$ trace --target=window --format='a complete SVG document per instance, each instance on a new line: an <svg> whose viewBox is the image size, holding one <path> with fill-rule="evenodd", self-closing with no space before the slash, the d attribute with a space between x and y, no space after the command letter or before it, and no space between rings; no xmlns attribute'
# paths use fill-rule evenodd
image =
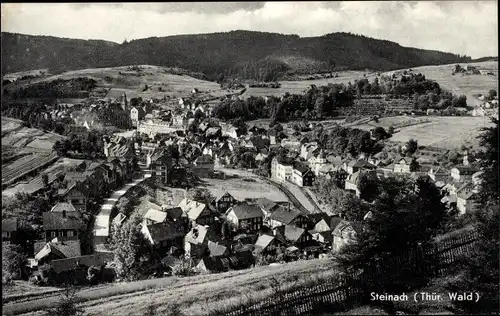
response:
<svg viewBox="0 0 500 316"><path fill-rule="evenodd" d="M69 237L73 237L74 236L74 232L70 230L70 231L67 232L67 236Z"/></svg>
<svg viewBox="0 0 500 316"><path fill-rule="evenodd" d="M56 232L55 231L51 231L50 233L50 237L56 237Z"/></svg>
<svg viewBox="0 0 500 316"><path fill-rule="evenodd" d="M58 235L60 236L58 237L63 237L64 235L64 231L59 231Z"/></svg>

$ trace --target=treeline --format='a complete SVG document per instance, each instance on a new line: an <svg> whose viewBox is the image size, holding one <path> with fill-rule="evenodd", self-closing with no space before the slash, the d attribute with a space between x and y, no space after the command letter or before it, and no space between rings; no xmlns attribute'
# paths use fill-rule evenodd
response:
<svg viewBox="0 0 500 316"><path fill-rule="evenodd" d="M244 120L251 120L263 118L270 118L275 122L284 122L296 119L318 119L335 116L338 108L350 106L353 104L354 97L344 84L329 84L325 86L316 87L314 84L308 89L304 95L286 93L282 98L270 97L267 100L262 97L251 97L245 100L235 99L225 99L219 105L215 107L212 113L216 117L223 120L228 120L240 118Z"/></svg>
<svg viewBox="0 0 500 316"><path fill-rule="evenodd" d="M120 44L102 41L90 41L40 36L32 36L8 33L2 33L2 73L49 68L51 72L78 69L121 66L135 64L148 64L161 66L182 68L192 72L203 73L214 82L221 77L251 79L262 81L273 81L292 74L308 74L345 69L370 69L387 70L430 65L470 62L472 58L454 54L403 47L396 43L345 33L334 33L323 36L302 38L296 35L284 35L272 33L241 31L233 31L224 33L155 37L131 41Z"/></svg>
<svg viewBox="0 0 500 316"><path fill-rule="evenodd" d="M23 86L14 85L14 87L4 88L4 96L10 98L17 100L27 98L41 98L45 99L68 98L87 98L89 94L96 86L96 82L94 79L86 78L78 78L74 79L70 79L66 80L62 79L58 79L51 81L34 83Z"/></svg>
<svg viewBox="0 0 500 316"><path fill-rule="evenodd" d="M312 142L316 141L321 147L331 152L335 155L344 156L350 155L356 157L362 153L369 155L374 154L382 150L382 145L370 138L370 132L354 128L348 128L337 125L330 129L326 130L320 126L313 131L306 134L305 139Z"/></svg>
<svg viewBox="0 0 500 316"><path fill-rule="evenodd" d="M104 158L104 144L102 140L102 134L95 131L89 133L87 138L81 136L73 135L68 139L60 141L56 141L52 149L57 152L59 156L64 157L80 159L91 159Z"/></svg>
<svg viewBox="0 0 500 316"><path fill-rule="evenodd" d="M110 106L99 109L97 113L97 116L100 122L107 126L111 125L121 129L128 129L132 128L132 122L129 113L123 110L119 104L110 104Z"/></svg>

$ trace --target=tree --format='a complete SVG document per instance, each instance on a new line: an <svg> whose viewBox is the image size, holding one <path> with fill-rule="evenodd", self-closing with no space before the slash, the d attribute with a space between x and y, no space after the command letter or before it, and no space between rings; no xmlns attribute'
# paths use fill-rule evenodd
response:
<svg viewBox="0 0 500 316"><path fill-rule="evenodd" d="M439 231L446 213L446 206L440 201L442 197L440 192L428 178L420 178L416 180L396 177L388 177L380 180L378 188L379 192L371 207L373 215L371 219L365 221L362 230L358 232L356 242L342 247L339 252L334 253L334 260L342 270L348 273L356 273L361 270L369 271L380 262L379 268L384 278L376 277L368 281L368 286L372 290L392 292L406 290L408 285L419 278L425 279L426 275L415 274L399 275L391 279L394 274L390 271L385 271L385 261L402 253L409 249L424 247L432 242L434 237Z"/></svg>
<svg viewBox="0 0 500 316"><path fill-rule="evenodd" d="M471 314L497 314L500 301L499 295L500 291L498 280L499 276L499 268L498 263L500 244L500 216L498 200L499 196L498 187L498 119L493 118L494 127L483 128L483 132L479 137L481 145L484 149L479 154L482 171L479 195L479 205L473 215L475 228L479 235L478 241L475 245L476 252L467 261L465 272L460 280L450 283L449 287L450 291L471 291L478 292L481 300L480 304L472 302L453 302Z"/></svg>
<svg viewBox="0 0 500 316"><path fill-rule="evenodd" d="M412 155L417 151L418 147L418 142L416 140L412 139L410 139L406 144L406 153L409 153L407 154Z"/></svg>
<svg viewBox="0 0 500 316"><path fill-rule="evenodd" d="M497 96L497 91L493 89L491 89L490 91L489 89L488 96L491 101L492 100Z"/></svg>
<svg viewBox="0 0 500 316"><path fill-rule="evenodd" d="M205 203L206 204L212 202L214 198L210 191L208 189L204 188L196 188L193 190L189 190L188 193L188 198L192 199L201 203Z"/></svg>
<svg viewBox="0 0 500 316"><path fill-rule="evenodd" d="M383 127L379 126L380 127L377 127L373 130L372 135L376 140L382 140L388 137L388 134Z"/></svg>
<svg viewBox="0 0 500 316"><path fill-rule="evenodd" d="M45 311L45 316L79 316L84 314L84 308L77 306L78 301L77 296L77 288L68 287L62 292L60 300L56 304L55 308L50 308Z"/></svg>
<svg viewBox="0 0 500 316"><path fill-rule="evenodd" d="M150 264L151 258L150 246L144 237L141 231L142 225L142 217L138 213L134 213L115 233L112 237L111 245L115 256L116 270L118 277L130 280L139 279L142 275L143 269Z"/></svg>
<svg viewBox="0 0 500 316"><path fill-rule="evenodd" d="M2 284L9 284L13 278L21 278L21 271L28 257L23 253L23 250L20 246L12 244L2 244Z"/></svg>
<svg viewBox="0 0 500 316"><path fill-rule="evenodd" d="M387 133L388 131L388 134L392 136L394 134L395 130L393 126L391 126L389 127Z"/></svg>
<svg viewBox="0 0 500 316"><path fill-rule="evenodd" d="M45 188L47 188L49 185L49 178L47 174L45 173L43 173L41 177L42 177L42 182Z"/></svg>

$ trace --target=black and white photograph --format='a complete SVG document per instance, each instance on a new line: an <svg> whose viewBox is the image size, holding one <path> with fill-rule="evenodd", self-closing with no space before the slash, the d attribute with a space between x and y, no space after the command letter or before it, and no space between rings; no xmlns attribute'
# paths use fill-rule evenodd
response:
<svg viewBox="0 0 500 316"><path fill-rule="evenodd" d="M169 316L498 315L500 311L500 211L499 206L498 1L327 1L27 3L1 2L2 316Z"/></svg>

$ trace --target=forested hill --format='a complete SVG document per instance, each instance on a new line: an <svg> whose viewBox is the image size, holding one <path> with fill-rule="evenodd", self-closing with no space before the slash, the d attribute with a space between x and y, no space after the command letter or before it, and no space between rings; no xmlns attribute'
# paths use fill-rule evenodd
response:
<svg viewBox="0 0 500 316"><path fill-rule="evenodd" d="M104 41L71 39L42 36L36 36L8 33L2 33L2 74L20 71L49 68L52 72L77 69L143 64L183 68L190 71L202 72L215 81L224 76L263 80L277 79L284 74L301 74L332 71L348 69L352 70L359 69L388 70L427 65L455 63L472 61L469 57L448 53L404 47L396 43L345 33L335 33L317 37L301 37L293 35L247 31L233 31L221 33L146 38L120 44Z"/></svg>

